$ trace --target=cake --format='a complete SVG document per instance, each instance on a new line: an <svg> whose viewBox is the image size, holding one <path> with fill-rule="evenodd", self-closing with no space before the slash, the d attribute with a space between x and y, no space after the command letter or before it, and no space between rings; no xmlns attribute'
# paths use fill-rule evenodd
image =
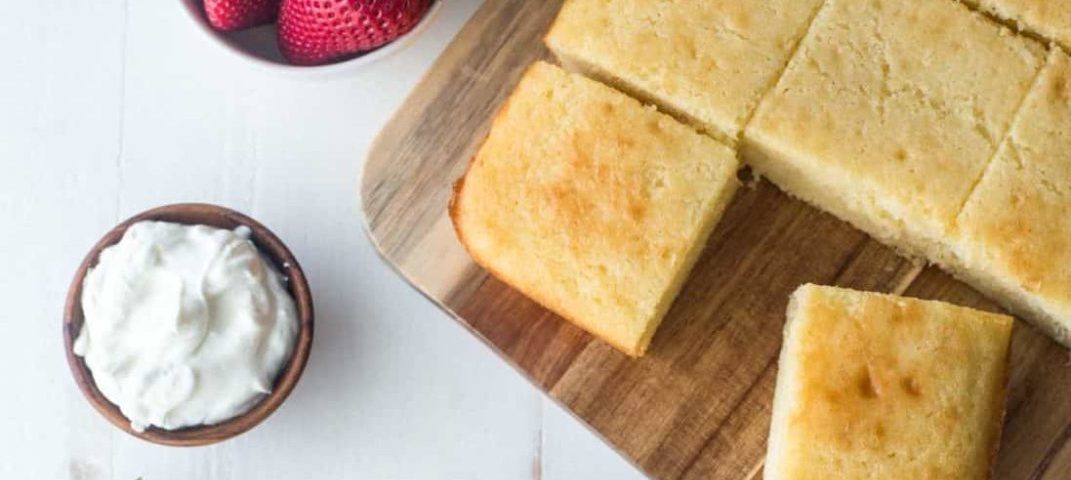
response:
<svg viewBox="0 0 1071 480"><path fill-rule="evenodd" d="M1071 48L1071 0L963 0L968 4L981 9L1009 22L1021 29L1040 37L1060 43L1065 48Z"/></svg>
<svg viewBox="0 0 1071 480"><path fill-rule="evenodd" d="M1066 346L1071 347L1071 60L1068 55L1056 49L1029 95L995 158L959 216L955 250L957 254L956 274L1003 304L1012 311L1028 319Z"/></svg>
<svg viewBox="0 0 1071 480"><path fill-rule="evenodd" d="M1031 40L1022 38L952 0L827 0L778 83L763 100L744 134L741 154L745 162L788 192L836 215L908 255L945 263L948 256L946 241L959 210L995 152L1044 60L1044 47Z"/></svg>
<svg viewBox="0 0 1071 480"><path fill-rule="evenodd" d="M615 86L645 101L651 103L732 145L763 95L774 84L823 0L766 0L761 2L732 0L567 0L546 37L546 43L564 65Z"/></svg>
<svg viewBox="0 0 1071 480"><path fill-rule="evenodd" d="M732 149L611 88L545 63L533 63L495 118L489 133L463 178L456 184L450 212L458 238L476 262L496 277L552 311L630 355L642 356L737 186L737 161Z"/></svg>
<svg viewBox="0 0 1071 480"><path fill-rule="evenodd" d="M837 479L988 479L999 441L1004 405L1012 318L942 303L805 284L791 298L780 359L764 474L766 480Z"/></svg>

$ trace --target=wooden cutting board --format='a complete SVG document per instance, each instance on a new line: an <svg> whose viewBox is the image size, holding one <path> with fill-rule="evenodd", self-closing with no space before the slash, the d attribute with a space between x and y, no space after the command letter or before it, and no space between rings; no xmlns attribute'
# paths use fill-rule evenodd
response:
<svg viewBox="0 0 1071 480"><path fill-rule="evenodd" d="M540 42L562 1L491 0L484 4L430 70L369 151L361 194L369 233L381 254L400 274L649 475L657 479L696 478L760 478L785 310L789 294L802 283L810 282L942 300L988 310L1000 310L995 304L935 268L912 263L845 223L789 197L765 181L740 189L644 358L633 361L557 317L485 273L471 261L456 240L446 213L452 182L461 175L487 131L493 114L532 60L550 57ZM1014 337L1007 421L996 469L998 479L1071 479L1071 358L1067 351L1020 321Z"/></svg>

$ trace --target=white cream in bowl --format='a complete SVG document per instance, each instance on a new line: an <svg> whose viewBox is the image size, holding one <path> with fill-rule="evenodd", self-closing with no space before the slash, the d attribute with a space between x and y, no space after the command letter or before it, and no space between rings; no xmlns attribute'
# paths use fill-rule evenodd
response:
<svg viewBox="0 0 1071 480"><path fill-rule="evenodd" d="M244 226L232 231L205 226L146 221L131 225L118 243L103 250L96 266L84 278L81 300L85 320L73 351L84 358L98 388L107 399L118 406L137 432L151 426L170 430L219 423L244 413L271 391L273 381L292 353L298 328L295 303L283 286L283 277L259 254Z"/></svg>

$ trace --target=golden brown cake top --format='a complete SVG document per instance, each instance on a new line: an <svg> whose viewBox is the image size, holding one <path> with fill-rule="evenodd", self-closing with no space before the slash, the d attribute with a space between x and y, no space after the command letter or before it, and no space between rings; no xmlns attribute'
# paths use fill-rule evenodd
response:
<svg viewBox="0 0 1071 480"><path fill-rule="evenodd" d="M1056 49L1024 104L997 156L959 217L961 255L975 268L980 265L1032 295L1046 311L1065 322L1064 328L1071 328L1071 268L1071 60L1068 55Z"/></svg>
<svg viewBox="0 0 1071 480"><path fill-rule="evenodd" d="M998 440L1002 416L1012 318L936 302L806 284L793 294L777 386L766 479L909 479L913 478L944 479L986 478Z"/></svg>
<svg viewBox="0 0 1071 480"><path fill-rule="evenodd" d="M631 355L642 354L662 314L675 295L679 279L687 274L689 255L702 247L704 226L717 212L716 205L735 184L736 159L729 148L610 88L544 63L536 63L530 68L495 119L489 135L457 189L451 211L458 236L476 261L511 286Z"/></svg>
<svg viewBox="0 0 1071 480"><path fill-rule="evenodd" d="M763 101L745 135L805 165L824 170L829 177L849 186L848 196L858 196L856 201L874 205L888 216L933 241L944 237L973 185L980 178L1044 60L1042 46L1017 36L957 2L942 0L828 0L775 89Z"/></svg>
<svg viewBox="0 0 1071 480"><path fill-rule="evenodd" d="M547 36L547 44L561 56L581 61L615 78L631 90L642 92L654 101L695 121L703 128L722 137L735 139L762 96L774 83L820 5L822 0L777 0L755 1L725 0L567 0Z"/></svg>

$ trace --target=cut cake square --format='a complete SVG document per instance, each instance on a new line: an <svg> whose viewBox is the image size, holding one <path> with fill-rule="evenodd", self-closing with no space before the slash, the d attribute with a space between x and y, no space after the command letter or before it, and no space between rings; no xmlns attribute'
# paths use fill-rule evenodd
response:
<svg viewBox="0 0 1071 480"><path fill-rule="evenodd" d="M1000 436L1005 397L1012 318L937 302L804 284L793 295L788 308L784 342L781 352L764 475L767 480L838 479L975 479L988 478Z"/></svg>
<svg viewBox="0 0 1071 480"><path fill-rule="evenodd" d="M463 178L457 183L450 211L458 237L478 264L522 293L631 356L642 355L737 186L737 161L732 149L607 86L541 62L531 66L496 117L489 134Z"/></svg>

